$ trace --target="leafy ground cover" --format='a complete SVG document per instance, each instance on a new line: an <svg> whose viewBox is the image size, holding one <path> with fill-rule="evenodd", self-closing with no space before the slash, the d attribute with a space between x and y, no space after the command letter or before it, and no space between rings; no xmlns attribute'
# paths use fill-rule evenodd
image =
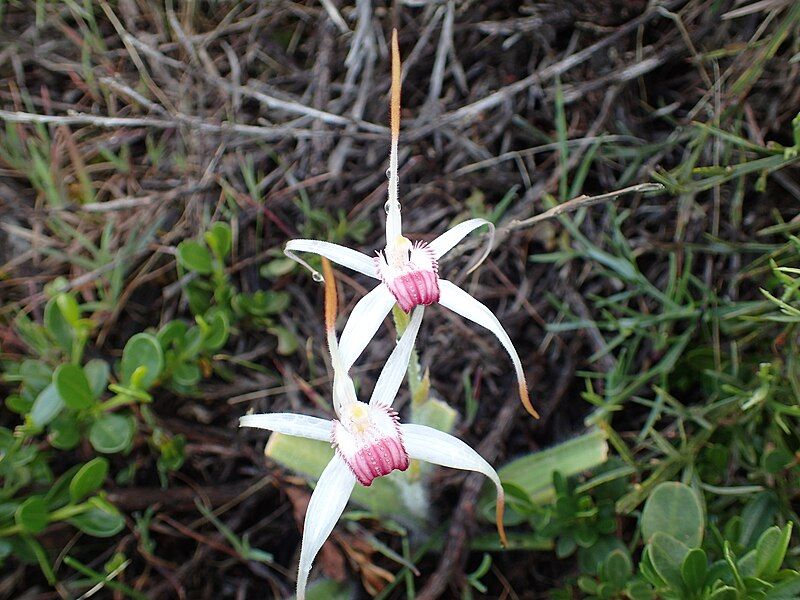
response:
<svg viewBox="0 0 800 600"><path fill-rule="evenodd" d="M292 411L330 417L330 372L324 348L321 286L281 253L287 239L311 236L370 250L382 246L388 139L388 31L397 23L404 64L401 200L410 237L480 215L498 226L494 250L474 273L470 252L442 264L443 274L492 307L519 349L541 419L535 422L520 408L513 371L498 343L440 309L426 317L400 407L411 419L451 431L475 447L500 471L508 497L509 548L501 549L492 525L493 497L481 478L417 465L359 492L317 561L315 597L444 598L799 599L800 343L800 183L800 5L792 1L536 2L404 2L392 8L368 2L106 2L0 0L0 443L0 598L255 598L291 596L304 509L324 455L281 436L267 436L236 427L245 412ZM355 368L359 388L370 392L390 346L372 343ZM368 283L360 276L339 272L342 312L347 314ZM404 329L403 313L384 326Z"/></svg>

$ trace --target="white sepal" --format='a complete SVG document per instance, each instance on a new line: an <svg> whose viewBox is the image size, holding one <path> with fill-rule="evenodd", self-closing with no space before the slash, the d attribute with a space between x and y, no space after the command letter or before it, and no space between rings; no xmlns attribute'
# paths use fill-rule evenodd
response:
<svg viewBox="0 0 800 600"><path fill-rule="evenodd" d="M495 484L497 494L496 523L502 544L505 546L507 542L503 525L503 517L505 502L504 492L499 476L492 466L472 448L460 439L436 429L422 425L412 424L401 424L400 427L406 451L410 458L424 461L438 465L481 473L491 480Z"/></svg>
<svg viewBox="0 0 800 600"><path fill-rule="evenodd" d="M333 262L374 278L378 278L373 258L355 250L340 245L318 240L302 239L288 241L284 248L285 255L307 268L317 280L322 280L321 274L314 269L304 260L295 254L295 252L310 252L327 258Z"/></svg>
<svg viewBox="0 0 800 600"><path fill-rule="evenodd" d="M351 494L356 480L351 470L339 456L335 455L328 464L321 475L308 505L303 532L297 582L297 600L304 600L307 582L313 561L323 544L327 539L341 515Z"/></svg>
<svg viewBox="0 0 800 600"><path fill-rule="evenodd" d="M454 284L446 280L439 279L440 295L439 303L466 318L490 330L496 336L511 358L517 376L519 393L523 404L530 414L538 419L538 414L532 406L528 397L527 385L521 362L517 352L510 338L496 317L486 306Z"/></svg>
<svg viewBox="0 0 800 600"><path fill-rule="evenodd" d="M241 417L239 423L241 427L251 427L269 430L288 435L302 437L316 440L329 441L333 430L333 421L295 413L268 413L266 414L251 414Z"/></svg>
<svg viewBox="0 0 800 600"><path fill-rule="evenodd" d="M416 459L443 466L482 473L494 483L498 490L502 489L499 477L493 467L473 449L463 441L451 435L427 426L415 424L401 424L400 426L405 446L410 458Z"/></svg>
<svg viewBox="0 0 800 600"><path fill-rule="evenodd" d="M495 228L494 224L487 220L480 218L474 218L461 223L450 229L429 243L428 247L433 251L435 258L439 259L461 242L461 240L474 230L486 224L489 228L489 239L482 254L471 267L470 271L474 270L485 260L492 248L495 232Z"/></svg>
<svg viewBox="0 0 800 600"><path fill-rule="evenodd" d="M364 296L354 307L348 319L341 336L339 344L342 367L345 372L349 370L368 344L395 303L395 298L384 284L379 284L376 288Z"/></svg>
<svg viewBox="0 0 800 600"><path fill-rule="evenodd" d="M424 313L424 306L419 306L414 309L409 324L387 360L379 376L369 402L370 406L391 406L395 398L407 370L410 358Z"/></svg>

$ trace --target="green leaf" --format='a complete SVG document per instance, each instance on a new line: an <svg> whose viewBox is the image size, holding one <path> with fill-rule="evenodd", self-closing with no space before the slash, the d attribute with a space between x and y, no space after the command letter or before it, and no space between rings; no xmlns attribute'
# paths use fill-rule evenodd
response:
<svg viewBox="0 0 800 600"><path fill-rule="evenodd" d="M681 566L681 572L683 580L690 591L698 591L702 589L704 585L708 567L708 562L706 554L701 548L692 548L686 556Z"/></svg>
<svg viewBox="0 0 800 600"><path fill-rule="evenodd" d="M626 591L627 596L632 600L653 600L654 594L651 587L645 581L637 581L633 581L627 586Z"/></svg>
<svg viewBox="0 0 800 600"><path fill-rule="evenodd" d="M709 600L739 600L739 595L736 589L732 587L728 586L723 586L715 591L710 595Z"/></svg>
<svg viewBox="0 0 800 600"><path fill-rule="evenodd" d="M643 536L646 542L652 539L653 535L659 532L667 534L689 547L697 547L702 543L704 527L704 511L697 496L687 485L676 482L665 482L658 485L651 493L644 506L641 519L641 528Z"/></svg>
<svg viewBox="0 0 800 600"><path fill-rule="evenodd" d="M632 562L630 557L626 551L616 549L607 556L604 565L604 569L605 579L614 586L617 590L623 588L632 575L633 571Z"/></svg>
<svg viewBox="0 0 800 600"><path fill-rule="evenodd" d="M43 427L52 421L60 412L64 407L64 403L54 384L50 384L41 391L34 402L29 416L33 424L37 427Z"/></svg>
<svg viewBox="0 0 800 600"><path fill-rule="evenodd" d="M53 378L55 386L65 405L69 408L75 410L81 410L90 407L93 402L93 394L88 381L81 367L73 364L61 364L54 373Z"/></svg>
<svg viewBox="0 0 800 600"><path fill-rule="evenodd" d="M648 547L650 560L657 574L676 591L683 589L683 579L681 571L681 567L690 549L683 543L666 533L659 531L653 535Z"/></svg>
<svg viewBox="0 0 800 600"><path fill-rule="evenodd" d="M62 313L55 298L51 298L45 306L44 315L44 325L48 332L61 348L69 354L72 349L72 345L74 338L74 331L67 320Z"/></svg>
<svg viewBox="0 0 800 600"><path fill-rule="evenodd" d="M5 401L6 407L11 411L17 414L22 415L28 414L31 410L33 406L34 399L14 394L10 394Z"/></svg>
<svg viewBox="0 0 800 600"><path fill-rule="evenodd" d="M45 363L39 360L27 359L20 364L19 373L22 378L24 385L34 392L39 392L52 381L52 369Z"/></svg>
<svg viewBox="0 0 800 600"><path fill-rule="evenodd" d="M92 494L101 487L107 475L109 467L109 463L107 459L103 457L98 457L83 465L77 472L72 479L69 486L69 491L71 500L76 503Z"/></svg>
<svg viewBox="0 0 800 600"><path fill-rule="evenodd" d="M771 577L777 574L783 561L789 545L791 537L792 524L790 521L782 530L776 526L771 527L764 532L759 539L756 546L757 559L756 560L756 577Z"/></svg>
<svg viewBox="0 0 800 600"><path fill-rule="evenodd" d="M222 260L227 256L231 249L232 237L231 229L229 224L224 222L214 222L204 236L205 241L215 254Z"/></svg>
<svg viewBox="0 0 800 600"><path fill-rule="evenodd" d="M115 535L122 530L125 524L124 519L113 505L97 497L88 500L93 505L89 510L70 519L67 521L87 534L97 537L109 537Z"/></svg>
<svg viewBox="0 0 800 600"><path fill-rule="evenodd" d="M435 398L429 400L414 408L413 415L413 422L431 427L447 433L452 432L458 414L457 411L444 401Z"/></svg>
<svg viewBox="0 0 800 600"><path fill-rule="evenodd" d="M177 256L178 262L186 269L201 274L210 274L213 270L213 266L212 257L207 248L199 242L192 240L184 240L177 246Z"/></svg>
<svg viewBox="0 0 800 600"><path fill-rule="evenodd" d="M541 504L552 501L555 497L555 491L552 484L553 473L557 471L567 477L592 468L607 461L608 445L605 434L599 430L592 430L576 438L542 451L526 455L513 461L500 469L498 473L502 481L513 483L527 492L534 503Z"/></svg>
<svg viewBox="0 0 800 600"><path fill-rule="evenodd" d="M134 433L134 427L133 422L129 418L113 413L109 413L104 415L92 424L89 433L89 440L92 446L98 451L104 453L112 453L119 452L127 448L131 444Z"/></svg>
<svg viewBox="0 0 800 600"><path fill-rule="evenodd" d="M74 328L75 328L80 319L80 308L74 296L66 293L60 293L54 297L57 304L65 320Z"/></svg>
<svg viewBox="0 0 800 600"><path fill-rule="evenodd" d="M81 436L74 414L70 413L62 413L49 424L49 431L48 440L53 447L62 450L69 450L74 448L80 442Z"/></svg>
<svg viewBox="0 0 800 600"><path fill-rule="evenodd" d="M218 350L224 346L229 336L230 325L228 315L221 310L217 310L208 315L207 327L204 331L203 346L206 350L213 351Z"/></svg>
<svg viewBox="0 0 800 600"><path fill-rule="evenodd" d="M762 463L765 470L771 474L776 474L789 467L792 465L795 456L789 451L784 448L775 448L767 452L763 458Z"/></svg>
<svg viewBox="0 0 800 600"><path fill-rule="evenodd" d="M297 264L294 260L287 258L278 258L270 261L260 267L259 274L263 277L268 279L277 278L287 274L294 270L294 269Z"/></svg>
<svg viewBox="0 0 800 600"><path fill-rule="evenodd" d="M199 366L195 363L187 363L189 362L177 365L174 370L172 376L173 381L178 384L189 387L196 385L200 381L202 374Z"/></svg>
<svg viewBox="0 0 800 600"><path fill-rule="evenodd" d="M285 356L293 354L299 346L299 342L295 333L287 328L282 326L274 326L268 329L271 334L276 336L278 340L277 349L278 354Z"/></svg>
<svg viewBox="0 0 800 600"><path fill-rule="evenodd" d="M138 333L130 338L126 344L124 349L121 363L122 377L123 384L134 383L136 388L149 389L158 379L164 367L164 360L162 348L158 341L153 335L146 333ZM136 383L132 381L133 376L139 367L145 367L146 370Z"/></svg>
<svg viewBox="0 0 800 600"><path fill-rule="evenodd" d="M800 574L795 572L785 580L783 580L768 591L764 600L797 600L800 596Z"/></svg>
<svg viewBox="0 0 800 600"><path fill-rule="evenodd" d="M741 514L741 528L738 542L741 547L745 549L753 548L762 533L774 522L778 509L778 501L773 491L764 491L754 496L745 506Z"/></svg>
<svg viewBox="0 0 800 600"><path fill-rule="evenodd" d="M83 368L84 372L89 384L94 399L99 399L106 390L110 373L110 367L106 361L99 359L92 359L86 363Z"/></svg>
<svg viewBox="0 0 800 600"><path fill-rule="evenodd" d="M24 501L17 509L15 513L15 522L25 531L32 534L38 534L46 528L49 520L47 506L43 498L36 496L31 496Z"/></svg>
<svg viewBox="0 0 800 600"><path fill-rule="evenodd" d="M178 320L174 320L165 324L157 333L157 338L161 345L165 349L169 349L173 344L178 347L182 347L183 343L182 341L187 332L188 326L184 321Z"/></svg>

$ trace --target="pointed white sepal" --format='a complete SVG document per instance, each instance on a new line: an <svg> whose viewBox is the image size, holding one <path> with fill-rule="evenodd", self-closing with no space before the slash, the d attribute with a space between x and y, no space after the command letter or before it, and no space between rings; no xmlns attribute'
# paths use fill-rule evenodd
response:
<svg viewBox="0 0 800 600"><path fill-rule="evenodd" d="M370 406L391 406L396 396L407 370L410 358L424 313L424 306L419 306L414 309L409 324L387 360L379 376L369 402Z"/></svg>
<svg viewBox="0 0 800 600"><path fill-rule="evenodd" d="M297 582L297 600L304 600L307 582L313 561L323 544L327 539L341 515L352 492L356 479L351 470L339 456L335 455L328 464L321 475L308 505L304 524Z"/></svg>
<svg viewBox="0 0 800 600"><path fill-rule="evenodd" d="M497 473L491 465L472 448L460 439L436 429L422 425L412 424L401 424L400 428L402 433L404 444L410 458L421 460L438 465L481 473L491 480L495 484L497 495L497 525L501 540L505 544L505 534L502 522L504 507L504 493L501 482Z"/></svg>
<svg viewBox="0 0 800 600"><path fill-rule="evenodd" d="M485 260L492 248L493 244L495 229L494 224L487 220L480 218L474 218L466 221L455 226L444 233L428 244L428 246L433 252L436 259L440 258L461 242L469 233L480 227L485 225L489 227L489 239L484 250L476 262L470 267L470 271L474 270Z"/></svg>
<svg viewBox="0 0 800 600"><path fill-rule="evenodd" d="M343 371L348 371L374 336L383 321L395 303L395 298L385 285L379 284L376 288L364 296L354 307L343 330L339 344Z"/></svg>
<svg viewBox="0 0 800 600"><path fill-rule="evenodd" d="M496 317L486 306L454 284L446 280L439 279L440 295L439 303L462 316L490 330L496 336L511 358L518 382L518 388L521 400L527 411L537 419L539 415L531 405L528 395L527 385L521 362L510 338Z"/></svg>
<svg viewBox="0 0 800 600"><path fill-rule="evenodd" d="M333 421L305 415L293 413L267 413L265 414L249 414L240 418L240 427L253 427L278 432L283 434L317 440L330 441L333 429Z"/></svg>
<svg viewBox="0 0 800 600"><path fill-rule="evenodd" d="M374 278L378 279L374 259L358 251L336 244L319 240L297 239L288 241L284 248L285 255L305 267L321 280L321 275L304 260L295 254L295 252L307 252L316 254L327 258L333 262Z"/></svg>

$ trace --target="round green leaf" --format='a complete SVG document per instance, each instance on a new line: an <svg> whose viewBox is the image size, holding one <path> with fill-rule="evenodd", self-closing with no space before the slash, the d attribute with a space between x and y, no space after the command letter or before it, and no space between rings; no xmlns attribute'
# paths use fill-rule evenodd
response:
<svg viewBox="0 0 800 600"><path fill-rule="evenodd" d="M614 586L615 591L623 588L632 575L633 571L631 558L626 551L619 549L614 549L606 558L604 566L605 579Z"/></svg>
<svg viewBox="0 0 800 600"><path fill-rule="evenodd" d="M53 447L62 450L69 450L75 447L80 442L81 436L74 414L70 413L62 413L49 424L49 431L48 440Z"/></svg>
<svg viewBox="0 0 800 600"><path fill-rule="evenodd" d="M101 487L107 475L109 466L108 460L102 457L98 457L83 465L77 472L72 479L69 486L69 491L72 502L78 502L91 494Z"/></svg>
<svg viewBox="0 0 800 600"><path fill-rule="evenodd" d="M14 394L7 396L5 403L6 407L11 411L17 414L22 415L29 413L33 406L33 399L23 397L19 395Z"/></svg>
<svg viewBox="0 0 800 600"><path fill-rule="evenodd" d="M291 272L295 268L297 264L294 260L287 258L277 258L261 266L258 273L265 278L278 278Z"/></svg>
<svg viewBox="0 0 800 600"><path fill-rule="evenodd" d="M43 427L53 420L64 407L64 403L54 384L50 384L37 396L34 402L29 416L33 424L38 427Z"/></svg>
<svg viewBox="0 0 800 600"><path fill-rule="evenodd" d="M178 347L182 347L182 339L186 334L188 327L184 321L174 320L165 324L157 333L157 338L164 349L168 349L174 344Z"/></svg>
<svg viewBox="0 0 800 600"><path fill-rule="evenodd" d="M227 314L221 311L214 311L208 318L207 322L208 328L204 333L203 345L207 350L214 351L218 350L224 346L228 338L230 326Z"/></svg>
<svg viewBox="0 0 800 600"><path fill-rule="evenodd" d="M138 333L130 338L124 348L121 364L122 376L122 382L126 384L130 382L135 371L140 367L145 367L146 371L138 382L140 388L149 389L156 381L164 368L164 360L162 348L158 341L153 335L146 333Z"/></svg>
<svg viewBox="0 0 800 600"><path fill-rule="evenodd" d="M185 386L192 386L198 383L201 378L201 371L199 367L196 363L181 363L175 367L172 378L175 383Z"/></svg>
<svg viewBox="0 0 800 600"><path fill-rule="evenodd" d="M211 255L206 247L198 242L193 240L185 240L178 245L177 252L177 257L180 264L188 270L201 274L210 274L213 270L213 264Z"/></svg>
<svg viewBox="0 0 800 600"><path fill-rule="evenodd" d="M89 440L92 445L97 451L105 453L113 453L121 451L127 448L130 444L133 438L134 432L134 426L130 419L114 413L110 413L104 415L92 424L89 433Z"/></svg>
<svg viewBox="0 0 800 600"><path fill-rule="evenodd" d="M277 352L283 356L287 356L293 354L299 346L299 342L296 334L288 328L281 326L274 326L268 329L269 333L276 336L278 341L277 348Z"/></svg>
<svg viewBox="0 0 800 600"><path fill-rule="evenodd" d="M215 222L204 235L205 242L212 248L216 255L223 259L227 256L231 249L232 237L231 229L229 224L222 222Z"/></svg>
<svg viewBox="0 0 800 600"><path fill-rule="evenodd" d="M659 531L654 534L648 547L650 560L657 574L675 590L682 590L683 582L681 567L690 549L685 545L668 534Z"/></svg>
<svg viewBox="0 0 800 600"><path fill-rule="evenodd" d="M659 532L668 534L690 548L699 547L703 539L704 523L704 511L697 496L687 485L677 482L664 482L657 486L646 501L641 518L641 528L645 541L649 541L655 533Z"/></svg>
<svg viewBox="0 0 800 600"><path fill-rule="evenodd" d="M79 366L72 364L63 364L58 367L54 373L53 380L59 394L67 407L75 410L79 410L90 407L93 402L93 394L88 381L83 371Z"/></svg>
<svg viewBox="0 0 800 600"><path fill-rule="evenodd" d="M15 521L22 529L29 533L36 534L44 530L48 522L48 512L46 503L41 497L33 496L23 502L17 509L15 513Z"/></svg>
<svg viewBox="0 0 800 600"><path fill-rule="evenodd" d="M84 367L84 373L89 383L92 393L94 399L98 399L105 391L108 383L110 372L110 367L106 361L99 359L91 359Z"/></svg>
<svg viewBox="0 0 800 600"><path fill-rule="evenodd" d="M93 502L94 506L87 511L69 519L69 522L87 534L97 537L109 537L114 535L121 531L125 524L124 519L114 507L106 502ZM92 501L97 500L93 497Z"/></svg>
<svg viewBox="0 0 800 600"><path fill-rule="evenodd" d="M37 392L40 391L52 381L52 369L45 363L39 360L27 359L20 364L19 372L25 386Z"/></svg>
<svg viewBox="0 0 800 600"><path fill-rule="evenodd" d="M708 562L706 554L701 548L693 548L686 556L681 566L682 577L687 587L691 591L701 591L704 585L708 568Z"/></svg>

